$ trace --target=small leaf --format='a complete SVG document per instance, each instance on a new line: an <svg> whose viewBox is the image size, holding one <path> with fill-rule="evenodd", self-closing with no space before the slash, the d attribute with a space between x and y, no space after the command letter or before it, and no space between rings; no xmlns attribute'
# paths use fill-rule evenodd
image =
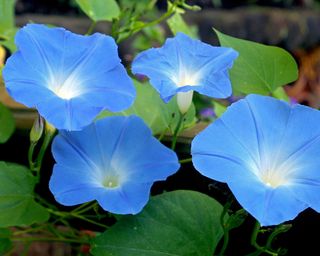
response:
<svg viewBox="0 0 320 256"><path fill-rule="evenodd" d="M49 213L45 208L34 201L34 196L33 191L35 184L35 178L30 173L28 169L20 165L0 162L0 227L20 226L29 225L35 223L48 221Z"/></svg>
<svg viewBox="0 0 320 256"><path fill-rule="evenodd" d="M179 191L170 192L154 197L140 214L133 216L124 216L113 226L104 233L93 240L91 253L95 256L163 256L167 255L176 256L212 256L218 243L223 235L223 231L220 224L220 217L223 207L215 200L199 192L178 190Z"/></svg>
<svg viewBox="0 0 320 256"><path fill-rule="evenodd" d="M233 214L229 216L229 217L225 224L225 228L228 230L230 230L238 227L242 225L246 218L247 218L248 214L244 209L241 209L239 210Z"/></svg>
<svg viewBox="0 0 320 256"><path fill-rule="evenodd" d="M175 14L170 17L167 21L167 23L172 33L175 35L179 32L181 32L193 38L198 38L197 32L197 28L194 26L190 26L186 24L181 14L177 12Z"/></svg>
<svg viewBox="0 0 320 256"><path fill-rule="evenodd" d="M115 0L76 0L82 11L95 22L100 21L112 21L112 19L116 18L119 16L120 12L119 6Z"/></svg>
<svg viewBox="0 0 320 256"><path fill-rule="evenodd" d="M232 37L215 30L220 42L221 46L231 47L232 48L239 52L239 56L235 61L234 65L230 71L230 75L234 91L247 94L253 93L262 94L268 94L274 92L279 87L287 84L296 80L298 76L298 69L297 64L292 56L288 52L281 48L273 46L269 46L253 42Z"/></svg>
<svg viewBox="0 0 320 256"><path fill-rule="evenodd" d="M214 111L215 115L218 117L219 117L226 111L227 107L228 106L226 106L221 103L217 101L213 101Z"/></svg>
<svg viewBox="0 0 320 256"><path fill-rule="evenodd" d="M3 104L0 103L0 143L5 143L10 137L13 133L15 129L15 121L13 116L10 110L6 108Z"/></svg>
<svg viewBox="0 0 320 256"><path fill-rule="evenodd" d="M134 79L135 88L136 86L137 96L134 105L130 108L125 111L115 113L104 111L100 114L98 118L103 118L109 116L118 115L122 115L126 116L134 114L142 118L149 127L150 127L154 134L159 134L167 130L174 131L177 124L180 113L176 101L176 96L167 104L162 101L157 91L148 83L141 83L135 80ZM195 115L195 109L193 105L192 105L186 114L185 119L183 123L184 128L188 127L194 123Z"/></svg>

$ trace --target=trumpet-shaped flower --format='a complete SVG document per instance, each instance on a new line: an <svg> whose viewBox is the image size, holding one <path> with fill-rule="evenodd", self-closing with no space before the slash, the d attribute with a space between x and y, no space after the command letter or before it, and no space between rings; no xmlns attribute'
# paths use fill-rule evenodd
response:
<svg viewBox="0 0 320 256"><path fill-rule="evenodd" d="M276 225L294 218L303 210L310 207L319 212L320 208L320 128L319 124L320 118L320 111L301 105L290 105L282 101L270 97L251 95L244 99L232 104L222 116L195 137L192 143L192 154L194 167L203 175L222 182L226 182L241 205L263 225Z"/></svg>
<svg viewBox="0 0 320 256"><path fill-rule="evenodd" d="M180 166L175 152L162 145L157 139L153 137L150 130L141 119L135 116L125 117L117 116L99 120L80 131L60 131L53 141L52 152L56 161L49 185L51 191L59 203L69 206L75 205L95 200L106 210L118 214L135 214L142 210L148 199L151 186L156 181L163 180L177 171Z"/></svg>
<svg viewBox="0 0 320 256"><path fill-rule="evenodd" d="M132 73L145 75L150 78L150 83L159 93L164 102L168 102L174 95L178 93L177 100L181 111L185 112L191 103L193 90L202 94L216 98L225 98L231 95L232 90L230 81L228 75L228 69L232 67L233 62L239 54L231 48L219 47L215 47L197 40L192 39L183 33L177 33L176 37L167 39L162 48L154 48L144 51L136 56L132 64Z"/></svg>
<svg viewBox="0 0 320 256"><path fill-rule="evenodd" d="M78 130L91 123L101 110L119 111L127 108L133 103L135 92L132 82L118 57L117 46L113 38L97 33L90 36L77 35L62 28L49 28L43 25L31 24L24 27L16 34L15 42L19 50L9 58L3 71L4 80L9 94L17 101L29 107L35 107L43 117L59 129Z"/></svg>

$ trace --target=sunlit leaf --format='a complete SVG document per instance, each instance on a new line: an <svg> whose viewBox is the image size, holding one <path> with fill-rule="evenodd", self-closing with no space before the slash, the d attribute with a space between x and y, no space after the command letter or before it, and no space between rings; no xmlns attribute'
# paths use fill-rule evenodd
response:
<svg viewBox="0 0 320 256"><path fill-rule="evenodd" d="M236 60L230 72L231 79L233 88L235 92L248 94L252 93L263 94L268 94L273 92L278 88L296 80L298 76L298 69L297 64L292 56L285 50L281 48L273 46L269 46L253 42L232 37L215 30L216 33L222 46L231 47L239 52L239 56Z"/></svg>
<svg viewBox="0 0 320 256"><path fill-rule="evenodd" d="M167 21L167 23L171 31L174 35L179 32L181 32L191 37L192 38L196 38L198 37L197 32L197 28L194 26L190 26L186 24L181 14L177 12L175 14L170 17Z"/></svg>
<svg viewBox="0 0 320 256"><path fill-rule="evenodd" d="M14 12L15 0L0 0L0 39L1 37L1 36L6 30L14 27L15 26L14 21Z"/></svg>
<svg viewBox="0 0 320 256"><path fill-rule="evenodd" d="M76 0L76 1L80 7L83 12L94 21L112 21L112 19L116 18L119 16L120 12L119 6L115 0Z"/></svg>

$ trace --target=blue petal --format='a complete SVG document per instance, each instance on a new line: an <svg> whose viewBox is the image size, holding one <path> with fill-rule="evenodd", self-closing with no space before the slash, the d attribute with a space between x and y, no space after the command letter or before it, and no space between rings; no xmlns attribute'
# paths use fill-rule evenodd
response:
<svg viewBox="0 0 320 256"><path fill-rule="evenodd" d="M217 98L225 98L231 95L231 84L228 75L228 71L239 54L231 48L219 47L214 47L197 40L192 39L182 33L178 33L175 38L168 38L162 48L153 48L145 51L137 55L132 64L132 72L135 74L142 74L150 77L150 82L160 94L161 98L167 103L177 92L193 90L205 95ZM198 79L196 84L187 84L177 85L177 81L181 70L186 70L188 77L197 74Z"/></svg>
<svg viewBox="0 0 320 256"><path fill-rule="evenodd" d="M275 189L270 188L254 177L249 178L246 174L244 179L240 178L228 183L228 185L238 201L243 207L259 221L262 226L276 225L294 219L301 211L305 210L308 206L305 202L298 200L288 187L284 186L281 186Z"/></svg>
<svg viewBox="0 0 320 256"><path fill-rule="evenodd" d="M104 209L116 213L136 213L141 210L148 200L151 186L155 181L164 180L170 175L176 172L180 166L175 152L167 148L152 136L151 131L141 119L135 116L126 117L116 116L98 120L81 131L62 131L55 137L52 147L53 155L57 163L54 169L50 182L50 188L58 202L67 205L71 205L96 199ZM108 181L108 177L116 177L118 183L113 187L109 187L104 184ZM83 196L82 190L91 195Z"/></svg>
<svg viewBox="0 0 320 256"><path fill-rule="evenodd" d="M56 201L63 205L70 206L79 204L95 200L97 196L103 188L99 187L96 183L93 177L88 168L84 168L80 169L70 166L68 167L57 164L54 167L53 173L50 179L49 186L50 191L54 194Z"/></svg>
<svg viewBox="0 0 320 256"><path fill-rule="evenodd" d="M83 36L74 34L62 28L49 28L43 25L30 24L20 29L16 37L16 43L19 50L9 58L3 71L3 76L10 95L17 101L31 107L36 107L42 116L59 129L78 130L91 123L100 111L107 109L111 111L121 111L129 107L133 103L135 96L135 90L132 82L121 63L117 51L117 45L111 37L97 33L91 36ZM48 106L56 109L51 111Z"/></svg>
<svg viewBox="0 0 320 256"><path fill-rule="evenodd" d="M104 190L97 198L98 203L102 206L102 208L108 211L118 214L136 214L141 211L148 201L151 187L152 183L147 184L139 183L138 184L134 182L127 183L123 188L116 189L112 189Z"/></svg>
<svg viewBox="0 0 320 256"><path fill-rule="evenodd" d="M295 197L304 202L310 207L317 211L318 212L320 212L320 175L318 174L318 178L312 177L314 178L303 177L295 179L293 184L290 187ZM319 173L319 167L314 170L314 174L315 172ZM305 171L308 172L309 168ZM305 175L308 176L308 173Z"/></svg>
<svg viewBox="0 0 320 256"><path fill-rule="evenodd" d="M221 118L217 120L200 133L193 139L191 147L192 159L195 168L204 175L219 181L225 182L234 177L242 176L242 168L245 171L256 171L260 165L260 155L258 147L258 139L257 139L255 122L252 118L252 114L245 100L242 100L228 108ZM239 129L242 124L246 125L246 129Z"/></svg>
<svg viewBox="0 0 320 256"><path fill-rule="evenodd" d="M311 207L315 210L320 211L320 199L319 194L320 176L319 172L320 164L319 156L320 152L320 128L318 124L320 117L319 111L300 105L292 106L282 101L269 97L250 95L244 99L232 104L220 118L194 138L191 151L195 168L205 176L227 183L240 204L264 225L275 225L285 221L293 219L296 215L307 207Z"/></svg>

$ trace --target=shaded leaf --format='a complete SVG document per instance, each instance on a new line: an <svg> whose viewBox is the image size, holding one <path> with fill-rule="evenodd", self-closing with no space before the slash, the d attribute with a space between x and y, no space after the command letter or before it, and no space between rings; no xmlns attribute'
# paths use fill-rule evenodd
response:
<svg viewBox="0 0 320 256"><path fill-rule="evenodd" d="M12 243L10 239L11 233L12 232L8 229L0 229L0 255L5 255L5 253L9 251L12 247Z"/></svg>
<svg viewBox="0 0 320 256"><path fill-rule="evenodd" d="M15 121L11 111L2 104L0 102L0 143L4 143L10 138L13 133L15 129Z"/></svg>
<svg viewBox="0 0 320 256"><path fill-rule="evenodd" d="M154 6L157 1L155 0L120 0L120 4L122 8L126 8L133 9L134 14L139 15L143 13L143 12L147 10L150 10L155 7Z"/></svg>
<svg viewBox="0 0 320 256"><path fill-rule="evenodd" d="M115 0L76 0L76 1L80 7L83 12L94 21L112 21L113 18L117 18L119 16L120 12L119 6Z"/></svg>
<svg viewBox="0 0 320 256"><path fill-rule="evenodd" d="M281 48L273 46L269 46L253 42L232 37L215 30L220 42L221 46L231 47L232 48L239 52L239 56L236 60L230 72L230 76L233 88L235 92L248 94L252 93L263 94L268 94L274 92L279 87L287 84L296 80L298 76L298 67L293 57L288 52Z"/></svg>
<svg viewBox="0 0 320 256"><path fill-rule="evenodd" d="M199 192L178 190L179 191L170 192L154 197L140 214L133 216L124 216L113 226L104 233L93 240L92 245L92 254L95 256L157 256L212 256L218 243L223 235L223 231L220 225L220 217L223 207L215 200Z"/></svg>
<svg viewBox="0 0 320 256"><path fill-rule="evenodd" d="M31 175L29 170L22 166L15 164L0 162L0 227L20 226L29 225L34 223L47 221L49 217L48 211L42 206L35 202L33 190L35 185L35 177Z"/></svg>

